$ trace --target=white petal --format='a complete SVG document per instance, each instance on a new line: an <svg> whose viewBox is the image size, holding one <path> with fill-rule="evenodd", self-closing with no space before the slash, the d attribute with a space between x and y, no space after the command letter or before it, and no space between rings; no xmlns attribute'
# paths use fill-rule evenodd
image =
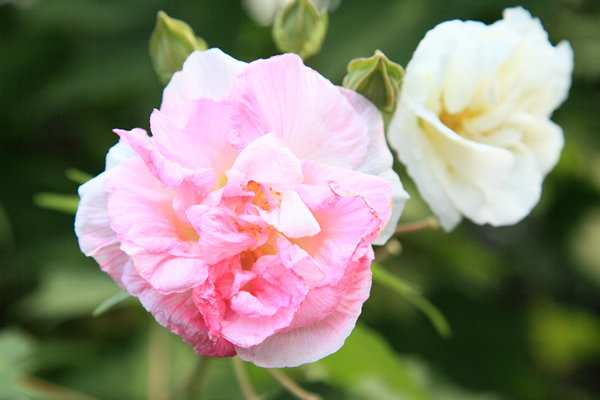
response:
<svg viewBox="0 0 600 400"><path fill-rule="evenodd" d="M215 100L220 100L227 91L231 89L234 78L244 70L246 63L237 60L218 49L214 48L202 52L198 51L193 52L184 63L181 71L175 73L163 93L163 101L161 105L161 112L172 106L182 104L189 100L206 97Z"/></svg>

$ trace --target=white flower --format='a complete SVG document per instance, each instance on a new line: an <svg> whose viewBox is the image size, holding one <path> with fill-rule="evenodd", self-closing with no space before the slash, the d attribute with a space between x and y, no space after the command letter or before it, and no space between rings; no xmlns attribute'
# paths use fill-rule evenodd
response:
<svg viewBox="0 0 600 400"><path fill-rule="evenodd" d="M242 4L252 19L253 19L260 25L266 26L267 25L271 25L276 13L280 7L283 7L292 0L242 0ZM311 0L320 12L325 10L332 11L338 6L341 0Z"/></svg>
<svg viewBox="0 0 600 400"><path fill-rule="evenodd" d="M543 178L557 164L564 142L562 129L549 119L552 113L567 97L573 68L573 52L568 42L562 41L555 47L550 43L540 21L522 7L504 10L504 19L488 26L480 22L455 20L442 23L427 33L419 45L407 67L398 109L389 126L388 137L421 193L446 230L451 230L465 217L479 224L489 223L494 226L514 224L526 217L539 200Z"/></svg>

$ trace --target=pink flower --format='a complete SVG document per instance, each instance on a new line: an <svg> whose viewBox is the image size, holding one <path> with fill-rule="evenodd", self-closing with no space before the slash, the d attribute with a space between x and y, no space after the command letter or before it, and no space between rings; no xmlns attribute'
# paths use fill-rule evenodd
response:
<svg viewBox="0 0 600 400"><path fill-rule="evenodd" d="M82 251L95 259L120 287L137 297L158 322L183 338L200 355L212 357L235 356L264 367L287 367L315 361L338 350L353 328L372 284L369 265L373 258L371 243L385 243L394 229L407 197L392 167L392 157L384 140L382 119L376 108L359 94L335 86L290 54L246 64L233 59L217 49L193 53L164 90L163 103L151 116L151 138L143 129L115 130L121 140L107 154L106 171L80 188L81 201L74 225Z"/></svg>

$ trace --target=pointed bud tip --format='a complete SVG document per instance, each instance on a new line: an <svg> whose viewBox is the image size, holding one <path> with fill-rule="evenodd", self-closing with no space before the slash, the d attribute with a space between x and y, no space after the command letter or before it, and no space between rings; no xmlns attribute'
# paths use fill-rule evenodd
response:
<svg viewBox="0 0 600 400"><path fill-rule="evenodd" d="M349 62L347 69L348 72L343 81L343 86L362 94L377 106L381 110L387 112L393 112L395 108L399 94L404 74L404 69L399 65L390 61L381 50L376 50L374 55L369 58L358 58Z"/></svg>

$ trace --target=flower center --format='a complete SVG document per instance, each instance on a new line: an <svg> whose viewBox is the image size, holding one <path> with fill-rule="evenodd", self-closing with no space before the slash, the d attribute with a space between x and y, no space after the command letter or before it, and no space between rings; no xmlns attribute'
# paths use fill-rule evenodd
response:
<svg viewBox="0 0 600 400"><path fill-rule="evenodd" d="M482 113L467 108L460 112L459 113L451 114L444 108L443 109L439 116L441 122L446 126L456 133L463 136L463 128L466 121L477 117Z"/></svg>
<svg viewBox="0 0 600 400"><path fill-rule="evenodd" d="M272 189L266 184L260 184L254 181L250 181L248 184L243 187L246 190L252 191L255 195L253 199L252 204L266 211L272 210L271 208L279 205L281 201L281 193Z"/></svg>

